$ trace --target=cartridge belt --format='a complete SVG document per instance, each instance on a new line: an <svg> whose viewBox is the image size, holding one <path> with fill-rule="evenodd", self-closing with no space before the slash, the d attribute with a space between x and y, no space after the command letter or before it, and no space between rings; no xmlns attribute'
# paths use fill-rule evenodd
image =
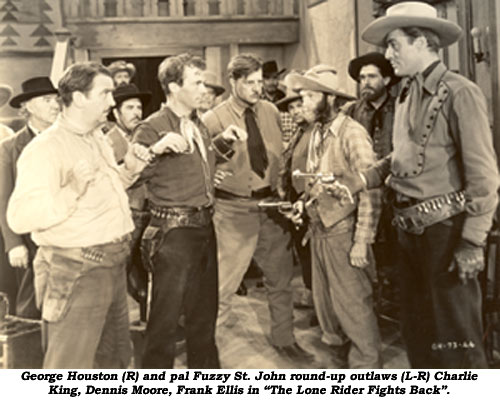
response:
<svg viewBox="0 0 500 403"><path fill-rule="evenodd" d="M442 221L462 213L465 209L466 198L464 191L457 191L451 193L420 201L406 197L403 195L396 195L396 200L393 206L394 216L392 223L407 232L414 234L422 234L425 228Z"/></svg>
<svg viewBox="0 0 500 403"><path fill-rule="evenodd" d="M207 225L211 222L213 214L213 206L187 207L177 207L157 206L150 203L150 211L153 218L164 221L163 225L168 228L185 227L202 227Z"/></svg>

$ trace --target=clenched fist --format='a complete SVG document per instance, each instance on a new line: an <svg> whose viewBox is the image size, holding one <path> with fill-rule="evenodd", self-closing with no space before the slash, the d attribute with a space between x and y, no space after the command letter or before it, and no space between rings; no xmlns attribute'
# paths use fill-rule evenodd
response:
<svg viewBox="0 0 500 403"><path fill-rule="evenodd" d="M246 141L248 137L247 132L243 129L233 124L230 124L222 133L222 138L226 141L230 143L237 141Z"/></svg>
<svg viewBox="0 0 500 403"><path fill-rule="evenodd" d="M28 266L28 250L25 245L20 245L11 249L8 253L9 262L12 267L21 268L27 268Z"/></svg>
<svg viewBox="0 0 500 403"><path fill-rule="evenodd" d="M75 165L72 170L71 185L75 188L80 198L85 193L87 189L89 184L95 179L95 170L90 165L87 160L79 160Z"/></svg>

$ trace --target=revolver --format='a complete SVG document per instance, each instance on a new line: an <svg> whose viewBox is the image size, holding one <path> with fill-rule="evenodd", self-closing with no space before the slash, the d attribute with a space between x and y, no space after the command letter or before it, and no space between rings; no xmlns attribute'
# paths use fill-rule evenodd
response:
<svg viewBox="0 0 500 403"><path fill-rule="evenodd" d="M323 184L331 184L335 182L336 180L335 176L331 173L323 173L321 172L317 173L313 173L301 172L301 171L297 169L297 170L293 171L292 176L295 178L313 179L318 180Z"/></svg>
<svg viewBox="0 0 500 403"><path fill-rule="evenodd" d="M285 213L292 212L293 210L293 205L291 202L287 201L262 201L258 203L258 207L264 209L277 209L281 213Z"/></svg>

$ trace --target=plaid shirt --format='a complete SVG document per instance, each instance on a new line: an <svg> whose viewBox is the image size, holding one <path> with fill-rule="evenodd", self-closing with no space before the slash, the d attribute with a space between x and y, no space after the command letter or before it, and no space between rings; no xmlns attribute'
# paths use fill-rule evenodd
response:
<svg viewBox="0 0 500 403"><path fill-rule="evenodd" d="M371 141L367 132L361 125L342 113L327 127L316 126L310 140L308 158L308 172L327 172L336 175L349 170L357 172L362 171L373 165L376 160ZM380 189L361 191L357 200L357 209L354 238L354 242L367 243L374 243L382 205ZM352 220L344 219L334 225L336 233L345 232L352 224ZM319 184L315 184L310 190L310 194L313 198L325 189Z"/></svg>
<svg viewBox="0 0 500 403"><path fill-rule="evenodd" d="M282 139L285 149L290 141L293 135L298 128L297 124L293 119L289 112L280 112L281 125L282 129Z"/></svg>

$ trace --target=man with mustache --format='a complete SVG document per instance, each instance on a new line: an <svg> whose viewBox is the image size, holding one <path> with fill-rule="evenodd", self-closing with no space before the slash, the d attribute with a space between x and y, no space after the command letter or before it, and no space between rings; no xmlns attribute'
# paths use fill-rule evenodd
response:
<svg viewBox="0 0 500 403"><path fill-rule="evenodd" d="M215 192L216 199L214 223L219 243L219 328L235 326L235 317L231 315L231 299L236 291L253 256L264 273L271 317L271 342L279 353L289 359L309 361L311 357L296 343L293 331L293 306L291 282L293 275L292 253L287 247L289 237L279 215L273 216L258 208L259 201L277 197L282 143L279 111L272 103L261 99L263 76L262 62L257 56L248 53L234 56L227 65L231 89L231 97L203 116L203 120L213 137L234 126L248 134L248 140L235 145L232 160L221 160L217 169L229 173L219 184Z"/></svg>

